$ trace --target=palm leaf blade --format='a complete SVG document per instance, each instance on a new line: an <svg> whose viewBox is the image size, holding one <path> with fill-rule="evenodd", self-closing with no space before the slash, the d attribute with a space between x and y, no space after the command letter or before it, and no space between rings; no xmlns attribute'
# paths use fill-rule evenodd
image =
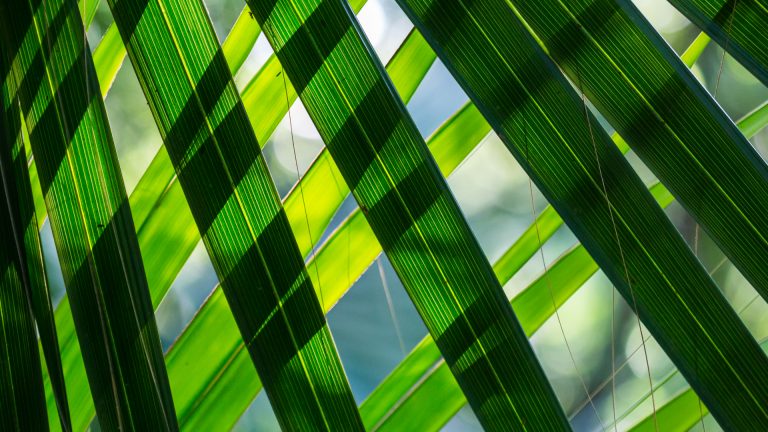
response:
<svg viewBox="0 0 768 432"><path fill-rule="evenodd" d="M509 427L510 418L518 425L535 425L540 428L563 429L567 427L562 411L488 264L420 136L379 63L374 58L345 2L327 0L323 1L248 2L343 175L427 326L436 338L476 411L487 427Z"/></svg>
<svg viewBox="0 0 768 432"><path fill-rule="evenodd" d="M361 423L354 401L295 240L231 77L230 71L204 9L199 2L148 1L132 3L109 1L110 6L178 177L233 314L282 426L289 429L356 428Z"/></svg>
<svg viewBox="0 0 768 432"><path fill-rule="evenodd" d="M700 28L706 32L765 85L768 85L768 38L765 31L765 26L768 21L768 3L762 0L671 0L669 2Z"/></svg>
<svg viewBox="0 0 768 432"><path fill-rule="evenodd" d="M36 251L28 248L30 237L36 238L37 226L28 186L28 178L24 148L20 140L20 119L18 113L18 104L11 101L8 96L8 87L4 81L0 103L0 232L3 243L0 247L0 359L0 424L4 430L45 430L48 426L48 419L44 411L43 384L34 322L36 315L40 322L41 334L46 345L53 341L52 349L59 350L55 338L55 328L48 328L49 322L42 319L51 317L50 303L39 297L48 295L41 266L36 267L34 261L40 264L39 243ZM64 392L60 366L55 350L52 357L46 355L46 361L56 373L58 391ZM61 413L62 426L68 424L68 411L63 405ZM0 71L6 76L5 60L0 58ZM47 304L48 309L40 309Z"/></svg>
<svg viewBox="0 0 768 432"><path fill-rule="evenodd" d="M438 430L450 420L466 402L455 380L445 374L446 365L438 355L424 355L425 352L434 353L434 342L426 337L371 394L363 403L360 408L366 426L378 430L397 430L411 424L411 413L430 409L431 415L421 419L420 430ZM598 270L598 266L583 246L579 245L567 251L551 265L545 273L529 285L511 300L512 307L516 312L527 335L531 336ZM494 266L501 282L505 283L522 266L513 261L498 260ZM663 208L672 202L672 198L658 182L651 190ZM523 236L509 250L527 250ZM453 401L457 402L434 405L435 401ZM561 220L554 224L558 227L563 224Z"/></svg>
<svg viewBox="0 0 768 432"><path fill-rule="evenodd" d="M156 309L169 287L201 238L182 191L177 182L167 151L161 146L131 195L129 200L145 265L152 304ZM72 403L75 428L79 430L87 427L94 415L94 407L73 326L66 296L56 309L56 320L58 324L67 381L71 389L68 394ZM113 22L94 51L94 63L102 92L105 97L126 55L124 46L117 28ZM225 43L225 51L235 55L242 52L244 46L252 47L251 41L228 37L229 44ZM38 187L35 196L36 207L42 203L42 212L37 209L37 215L46 216L41 192ZM239 20L231 31L236 34L250 34L242 28L250 24ZM33 162L30 168L33 186L39 183L36 177L36 166ZM54 398L49 397L49 412L54 412L56 408ZM226 47L241 43L238 48L227 51ZM89 6L95 2L86 2Z"/></svg>
<svg viewBox="0 0 768 432"><path fill-rule="evenodd" d="M661 181L666 185L760 293L768 300L768 270L760 258L768 253L768 168L757 152L706 92L658 34L650 26L631 3L606 0L578 0L564 4L554 0L537 2L513 2L518 11L543 42L549 53L577 85L582 85L592 101Z"/></svg>
<svg viewBox="0 0 768 432"><path fill-rule="evenodd" d="M750 429L766 420L766 392L765 355L645 189L628 164L587 112L586 107L513 13L502 2L476 1L468 4L457 1L404 1L399 3L443 59L445 63L535 182L630 304L636 304L638 315L723 424ZM698 371L703 350L716 373ZM675 323L665 320L674 315Z"/></svg>
<svg viewBox="0 0 768 432"><path fill-rule="evenodd" d="M242 341L237 338L234 325L226 310L220 307L221 294L218 287L204 303L195 318L170 349L167 358L171 383L182 426L194 429L218 430L231 428L261 389L261 383L252 367L247 366L246 357ZM284 201L286 213L303 255L308 255L314 245L309 239L318 239L349 192L327 150L323 150ZM275 89L274 77L280 70L279 64L273 56L244 90L243 97L248 108L254 100L254 109L248 112L258 136L261 129L266 137L273 132L279 116L285 115L286 110L275 109L274 105L279 106L280 85ZM388 65L395 83L405 101L410 99L435 57L419 33L413 31L405 40ZM326 313L336 303L341 293L331 292L324 286L323 293ZM193 359L199 358L202 351L207 353L205 365L198 364L191 380L188 367ZM210 339L216 334L216 350L197 341ZM314 286L319 286L318 272L310 271ZM297 98L292 88L287 88L291 102ZM362 1L351 5L356 12L362 6ZM311 261L308 268L314 268L316 263ZM329 188L330 183L338 187Z"/></svg>
<svg viewBox="0 0 768 432"><path fill-rule="evenodd" d="M3 47L5 59L16 59L11 72L30 131L30 139L38 166L40 181L45 198L68 292L73 298L73 315L102 427L175 428L175 416L155 323L132 221L88 47L82 36L83 26L76 4L72 1L45 2L34 10L26 1L3 5L4 34ZM51 50L58 43L67 49ZM90 184L93 178L100 179L100 183Z"/></svg>

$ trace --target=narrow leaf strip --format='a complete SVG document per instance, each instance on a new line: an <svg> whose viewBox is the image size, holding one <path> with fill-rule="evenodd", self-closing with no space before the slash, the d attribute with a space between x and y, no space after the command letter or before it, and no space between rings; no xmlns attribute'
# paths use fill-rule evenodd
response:
<svg viewBox="0 0 768 432"><path fill-rule="evenodd" d="M397 416L401 419L408 419L406 414L400 414L401 408L425 409L424 405L435 399L442 400L462 400L458 406L446 404L432 411L430 426L439 429L452 418L465 402L456 383L447 384L448 380L442 376L428 379L444 382L439 392L420 391L420 382L428 383L424 377L431 369L435 371L446 366L434 367L441 359L430 338L425 338L371 394L359 408L367 429L381 424L398 425L398 421L387 418ZM504 254L494 263L494 271L502 284L506 284L539 249L539 237L545 243L564 223L550 205L538 215L536 220ZM547 304L534 305L525 298L537 298L551 301L548 289L541 281L550 276L543 276L520 293L511 302L520 319L522 327L531 334L555 312ZM549 270L563 268L572 273L573 278L561 284L554 282L556 275L551 284L555 298L562 298L564 302L580 284L573 286L580 280L586 281L599 267L585 252L582 245L574 250L565 254ZM768 124L768 101L743 119L738 124L741 130L750 138ZM662 208L672 202L672 196L661 183L657 183L649 189ZM424 357L426 352L433 353L431 357ZM614 134L614 142L620 138ZM625 146L621 152L629 151ZM574 275L584 275L578 279ZM574 264L566 265L567 261ZM536 292L534 288L542 291Z"/></svg>
<svg viewBox="0 0 768 432"><path fill-rule="evenodd" d="M13 223L13 228L18 231L15 238L23 248L21 264L25 267L21 274L31 305L46 363L47 374L50 378L56 409L50 415L52 421L58 415L61 427L65 432L72 429L56 327L44 265L30 179L27 164L27 150L21 130L22 124L18 99L10 99L8 82L2 84L2 96L0 110L0 131L4 136L0 137L0 161L2 173L9 188L6 194L9 199L8 205ZM0 73L7 77L7 69L0 67ZM13 244L8 238L7 248ZM0 55L0 65L5 63Z"/></svg>
<svg viewBox="0 0 768 432"><path fill-rule="evenodd" d="M768 256L768 168L762 158L686 67L630 1L598 0L544 0L535 2L512 0L512 4L546 47L548 52L576 85L581 86L595 105L658 178L664 183L763 297L768 300L768 270L763 257Z"/></svg>
<svg viewBox="0 0 768 432"><path fill-rule="evenodd" d="M415 23L518 161L628 302L714 414L727 428L754 429L768 420L768 360L753 338L624 158L590 113L587 107L505 2L494 0L400 0L399 4ZM711 366L706 370L696 367L703 362Z"/></svg>
<svg viewBox="0 0 768 432"><path fill-rule="evenodd" d="M670 0L669 2L700 28L706 32L720 45L764 84L768 86L768 35L765 30L768 22L768 3L764 0Z"/></svg>
<svg viewBox="0 0 768 432"><path fill-rule="evenodd" d="M687 388L659 408L655 413L651 413L628 429L631 432L650 432L658 429L671 432L680 432L689 431L694 427L710 412L701 402L699 397L691 388ZM768 343L765 339L761 339L761 345L764 350L768 349ZM676 371L670 375L676 375ZM650 397L646 395L646 400ZM640 401L636 405L640 406Z"/></svg>
<svg viewBox="0 0 768 432"><path fill-rule="evenodd" d="M306 108L337 165L430 332L435 336L438 345L484 426L491 429L532 427L552 430L567 429L567 423L557 400L488 263L415 126L345 1L341 0L276 0L264 2L248 1L249 5Z"/></svg>
<svg viewBox="0 0 768 432"><path fill-rule="evenodd" d="M247 354L229 312L220 307L222 296L218 287L203 305L193 321L169 350L167 362L173 393L182 427L198 430L222 430L231 428L261 389L261 384L255 371L247 360ZM286 213L303 255L308 255L314 246L309 239L319 239L349 191L332 159L325 148L284 201ZM258 136L271 134L277 124L278 117L284 115L287 108L279 99L284 97L283 83L272 93L274 76L280 72L279 64L273 56L242 94L247 107L252 104L257 111L248 112ZM418 32L411 32L390 62L388 68L392 73L392 77L404 100L409 100L434 60L435 55ZM323 299L326 313L337 302L338 296L323 285ZM318 286L317 274L325 274L326 269L311 262L309 267L314 286ZM204 350L206 363L193 363ZM288 90L292 103L296 96L291 86ZM275 92L275 104L267 103ZM215 337L216 345L205 342Z"/></svg>
<svg viewBox="0 0 768 432"><path fill-rule="evenodd" d="M40 256L29 256L26 244L29 221L22 218L22 197L18 194L25 189L19 182L25 180L16 175L18 168L26 169L26 162L19 138L20 130L17 104L12 104L7 95L7 86L3 85L3 96L0 102L0 237L3 241L0 245L0 428L4 430L48 430L48 419L46 413L40 359L35 328L35 318L32 306L40 287L36 285L44 275L30 273L40 269L29 265ZM0 74L7 76L6 61L0 58ZM24 205L23 212L30 213L31 206ZM41 321L41 330L47 322Z"/></svg>
<svg viewBox="0 0 768 432"><path fill-rule="evenodd" d="M181 189L175 181L176 177L165 148L161 147L129 198L147 276L152 304L156 308L200 239L198 232ZM72 322L68 301L66 297L58 304L56 317L64 362L71 406L75 407L73 414L73 421L77 431L87 427L94 415L94 406L86 381L86 376ZM107 93L125 57L125 49L117 28L112 23L94 52L94 62L103 96ZM240 40L229 38L225 46L238 46L228 51L235 55L243 50L249 51L253 44L250 40ZM238 21L232 31L238 34L251 34L250 30L244 29L255 26L255 20L250 22ZM38 188L35 194L36 206L42 205L42 212L36 210L38 215L45 216L42 194ZM36 166L33 162L30 167L33 186L38 184ZM54 399L49 391L48 406L50 413L55 411ZM95 1L87 1L89 8Z"/></svg>
<svg viewBox="0 0 768 432"><path fill-rule="evenodd" d="M31 2L2 2L3 59L10 62L12 87L18 95L30 134L30 139L68 294L91 389L102 428L176 429L176 421L156 326L133 224L89 49L83 35L83 26L77 6L73 0L45 1L34 9Z"/></svg>
<svg viewBox="0 0 768 432"><path fill-rule="evenodd" d="M444 361L435 350L433 340L427 336L379 385L363 403L360 408L366 427L370 430L395 431L411 425L423 431L439 431L467 402L454 379L445 373L447 369ZM521 324L529 337L534 333L598 270L598 266L581 244L566 252L552 264L547 271L512 299L511 303L520 320ZM499 260L494 267L501 283L505 283L523 266L516 261L505 261ZM657 183L650 190L663 208L674 200L661 184ZM529 249L523 242L518 241L510 250ZM428 416L413 416L419 412L428 412L432 413ZM558 217L555 226L560 227L563 223ZM538 244L532 248L534 253L538 248ZM413 424L414 417L418 423Z"/></svg>
<svg viewBox="0 0 768 432"><path fill-rule="evenodd" d="M183 190L236 322L282 427L289 430L361 429L361 421L317 298L244 108L231 77L231 73L202 3L194 0L177 1L151 0L133 2L109 0L109 4Z"/></svg>
<svg viewBox="0 0 768 432"><path fill-rule="evenodd" d="M661 406L654 414L645 418L630 429L631 432L651 432L656 430L656 424L663 428L663 430L671 432L683 432L689 430L699 422L702 415L708 413L706 407L702 406L699 398L693 390L689 388L679 394L667 403Z"/></svg>
<svg viewBox="0 0 768 432"><path fill-rule="evenodd" d="M258 37L261 33L261 29L256 22L250 15L247 6L244 6L230 32L222 45L222 51L229 67L230 73L234 76L241 68L251 51Z"/></svg>

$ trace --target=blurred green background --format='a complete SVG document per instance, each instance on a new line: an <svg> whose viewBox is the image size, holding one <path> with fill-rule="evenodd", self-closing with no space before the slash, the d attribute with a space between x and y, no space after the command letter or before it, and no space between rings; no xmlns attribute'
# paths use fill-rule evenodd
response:
<svg viewBox="0 0 768 432"><path fill-rule="evenodd" d="M573 415L572 425L579 431L600 430L613 422L611 390L615 384L616 416L620 418L619 429L627 427L653 410L649 397L648 366L655 385L665 382L654 394L657 407L678 393L686 384L674 367L652 338L646 344L647 364L640 345L640 331L635 315L602 274L598 273L559 310L559 322L555 316L532 337L532 344L566 412ZM362 401L427 332L386 258L381 256L327 317L358 404ZM448 180L488 259L495 260L528 226L547 204L497 137L492 132ZM125 62L105 102L126 186L130 194L162 142L130 63ZM768 99L768 90L712 42L692 71L731 117L736 120ZM263 149L277 188L284 196L324 146L299 100L291 109L292 131L286 118ZM203 246L199 244L158 309L157 318L164 350L170 346L218 281ZM759 342L768 336L768 306L703 233L698 235L698 255ZM468 99L438 59L407 107L425 138ZM364 30L384 64L390 58L412 27L393 0L369 0L358 16ZM636 4L674 50L681 52L699 31L664 0L636 0ZM564 226L504 288L510 296L522 289L577 240ZM235 426L238 431L279 429L263 391ZM204 0L221 42L225 38L244 4L243 0ZM44 253L56 302L60 299L64 289L48 222L43 227ZM262 34L235 81L242 88L272 52ZM674 203L666 211L693 249L697 230L695 224L681 207ZM87 36L93 49L112 20L104 1ZM465 406L444 429L448 431L481 430L471 410ZM763 131L751 141L765 159L768 155L768 132ZM656 179L631 152L628 157L646 183ZM329 232L355 208L354 202L348 198L329 228ZM617 373L614 384L610 383L612 351L617 365L628 364ZM718 430L715 422L709 415L696 429ZM294 165L294 151L299 163L299 174ZM615 320L612 333L612 303Z"/></svg>

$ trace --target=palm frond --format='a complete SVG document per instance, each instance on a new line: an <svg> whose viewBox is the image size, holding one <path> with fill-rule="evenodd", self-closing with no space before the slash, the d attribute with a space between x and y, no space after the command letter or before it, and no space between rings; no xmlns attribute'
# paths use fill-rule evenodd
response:
<svg viewBox="0 0 768 432"><path fill-rule="evenodd" d="M652 415L646 417L632 427L630 431L634 432L649 431L654 431L658 425L668 431L687 431L694 427L698 421L699 422L702 415L708 413L706 407L702 406L699 398L693 390L687 389L671 400L662 406Z"/></svg>
<svg viewBox="0 0 768 432"><path fill-rule="evenodd" d="M262 388L254 369L246 365L246 354L227 310L220 307L221 295L218 288L204 303L195 318L170 349L167 358L170 378L182 426L194 429L220 430L230 428ZM313 246L309 239L318 239L349 192L332 158L323 150L284 201L287 215L303 255L309 254ZM404 101L410 99L435 57L418 32L411 32L388 64L388 70ZM244 98L262 101L274 92L265 84L248 86L244 92ZM326 313L334 306L343 292L331 291L323 284L323 296ZM264 77L272 78L271 64L280 64L272 57L251 83L257 83ZM192 360L200 357L203 351L207 351L206 364L197 364L192 379L189 368ZM209 339L211 334L216 334L216 349L200 344L198 340ZM314 286L321 286L317 275L327 273L323 267L321 272L310 271ZM252 114L251 118L269 119L279 109L271 109L271 114L258 117ZM307 267L311 269L320 268L313 257ZM264 134L271 134L277 122ZM296 97L291 88L288 93Z"/></svg>
<svg viewBox="0 0 768 432"><path fill-rule="evenodd" d="M419 343L397 367L366 399L359 408L367 428L397 429L407 424L413 426L411 413L428 411L432 414L421 420L420 430L440 429L466 403L456 382L442 370L447 368L442 361L433 341L427 337ZM544 274L514 297L511 301L525 331L530 336L554 314L552 302L559 307L592 276L598 271L598 266L581 244L566 252L552 264ZM563 221L549 205L538 215L536 220L494 264L494 271L502 284L507 283L533 255L539 248L537 237L543 242L562 226ZM768 124L768 103L764 103L761 108L744 117L738 124L747 137L751 137ZM675 199L661 183L655 183L649 190L662 208L666 207ZM444 402L435 406L435 401ZM629 149L624 147L621 151L625 152Z"/></svg>
<svg viewBox="0 0 768 432"><path fill-rule="evenodd" d="M629 1L582 0L565 3L545 0L536 2L512 1L522 18L536 33L556 62L583 91L660 180L664 183L758 291L768 300L768 269L759 257L768 253L768 168L762 158L658 34Z"/></svg>
<svg viewBox="0 0 768 432"><path fill-rule="evenodd" d="M199 241L200 236L178 183L166 150L161 147L130 196L129 201L145 266L152 304L156 308L169 289L171 284ZM56 309L56 321L59 326L59 337L62 342L65 375L70 387L69 397L72 402L75 429L84 429L95 415L92 398L87 383L87 379L73 325L68 300L66 296ZM123 62L126 52L117 28L113 22L94 51L94 63L102 92L105 97ZM229 38L223 49L233 55L239 55L245 46L252 48L253 41L248 39L248 23L239 21L231 31L247 38L239 40ZM36 166L33 162L30 167L32 186L38 185ZM42 201L42 193L37 187L34 194L37 208ZM48 398L49 413L54 411L56 407L54 398ZM45 217L44 203L41 210L36 210L38 215ZM227 50L226 46L232 46L240 43L241 47ZM91 8L97 2L86 2ZM173 220L174 224L167 224L168 220Z"/></svg>
<svg viewBox="0 0 768 432"><path fill-rule="evenodd" d="M406 425L416 426L421 430L440 430L466 402L457 384L446 372L447 367L440 357L435 355L434 341L426 337L369 396L360 407L364 422L369 430L398 430ZM555 312L564 303L599 269L583 246L579 245L568 250L550 266L547 271L512 299L511 303L526 333L530 338ZM499 261L494 266L501 283L506 283L520 268L515 261ZM663 208L674 200L660 184L650 189ZM428 411L432 414L413 423L413 413ZM509 250L519 250L525 248L525 241L522 236ZM562 221L557 217L556 227L562 226ZM537 246L532 251L539 250Z"/></svg>
<svg viewBox="0 0 768 432"><path fill-rule="evenodd" d="M27 161L27 151L28 136L22 135L23 123L18 98L10 99L10 87L3 83L0 113L0 121L4 125L1 129L5 134L0 151L0 164L4 164L3 175L13 187L9 187L9 197L14 197L9 203L9 209L16 214L12 217L17 221L20 238L23 249L24 265L26 269L26 288L30 298L32 310L39 334L45 360L48 381L51 385L55 409L49 414L52 418L58 414L62 430L71 430L71 422L55 321L42 253L38 223ZM6 76L6 69L0 67L2 74ZM0 64L4 62L0 55Z"/></svg>
<svg viewBox="0 0 768 432"><path fill-rule="evenodd" d="M648 193L638 177L592 116L587 107L510 9L500 2L480 1L464 6L452 0L404 0L399 2L510 150L641 319L722 424L750 429L768 420L765 409L768 359L664 214ZM680 149L669 157L684 164L687 154ZM702 371L702 362L710 366Z"/></svg>
<svg viewBox="0 0 768 432"><path fill-rule="evenodd" d="M88 46L83 37L83 26L76 3L68 1L48 1L34 8L30 2L2 3L3 57L12 65L10 75L12 93L17 91L29 134L67 288L72 301L72 313L102 428L126 427L175 429L176 421L153 313L132 219Z"/></svg>
<svg viewBox="0 0 768 432"><path fill-rule="evenodd" d="M709 411L695 392L688 386L655 410L634 423L627 429L631 432L648 432L658 430L663 430L673 432L689 431L700 423L704 421L704 417L708 415ZM673 371L655 387L655 391L678 374L677 371ZM648 395L631 406L635 409L647 402L650 396ZM617 420L626 420L627 415L632 412L632 408ZM761 346L768 349L768 340L762 339Z"/></svg>
<svg viewBox="0 0 768 432"><path fill-rule="evenodd" d="M202 4L195 1L149 1L132 3L109 1L115 19L183 190L243 339L260 374L273 407L282 426L289 429L357 429L361 421L318 301L284 212L222 52Z"/></svg>
<svg viewBox="0 0 768 432"><path fill-rule="evenodd" d="M768 37L765 31L766 22L768 22L768 3L763 0L670 0L670 3L710 36L764 84L768 86Z"/></svg>
<svg viewBox="0 0 768 432"><path fill-rule="evenodd" d="M0 403L4 429L232 429L263 387L283 430L440 430L468 403L482 426L490 430L566 430L588 420L606 428L685 430L715 420L725 429L763 429L768 422L768 362L765 333L757 312L768 298L768 165L747 140L768 124L768 102L734 125L716 101L726 51L768 86L768 43L761 31L768 21L766 0L669 0L703 31L679 58L672 50L693 28L661 38L654 13L641 14L629 0L518 1L484 0L396 0L415 26L384 69L356 18L367 0L247 0L244 9L224 12L206 0L15 0L0 3L0 235ZM325 317L353 286L371 284L365 273L384 252L429 332L357 408ZM528 341L600 268L633 310L611 315L611 375L592 364L582 376L567 338L565 343L577 375L548 381ZM463 165L457 184L483 158L502 150L501 143L528 173L533 222L491 266L445 180ZM136 77L164 142L127 198L103 102L127 54ZM274 185L289 181L279 148L271 174L261 151L285 119L298 97L326 145L302 176L296 155L297 184L281 201ZM162 359L154 313L158 309L164 336L192 311L184 293L168 290L190 277L190 258L201 237L220 281ZM420 85L427 75L447 85L444 66L470 99L425 141L404 106L421 86L415 109L434 88ZM535 252L560 247L571 232L578 240L510 301L500 287L526 276ZM713 38L724 49L713 98L689 71ZM403 355L415 329L398 325L398 306L381 274L387 305ZM239 93L232 77L264 55L264 41L275 51ZM360 20L381 14L400 31L403 16L370 4ZM507 246L483 224L477 234L493 250ZM726 69L727 90L758 86ZM110 102L110 110L144 105L139 94ZM725 272L707 273L702 264L722 251ZM369 33L377 48L391 53L393 37ZM206 7L218 26L235 23L220 45ZM426 124L445 114L440 106L435 112L411 112ZM472 216L472 222L499 215L497 203ZM713 67L710 49L696 69L708 77ZM59 265L67 292L54 310L51 302L59 297ZM579 377L583 391L569 397L561 387L574 385ZM537 210L533 182L550 205ZM92 55L87 42L97 32L104 35ZM59 259L48 255L49 227ZM616 369L615 348L623 346L626 354ZM353 388L361 390L357 365L353 363ZM646 355L642 378L633 362ZM516 173L504 173L505 181L525 181ZM465 97L451 87L441 98ZM722 91L722 101L731 108L735 98ZM753 286L752 300L734 310ZM700 255L699 223L706 233ZM349 211L350 194L360 207ZM116 119L122 129L134 120ZM482 186L498 193L503 185Z"/></svg>
<svg viewBox="0 0 768 432"><path fill-rule="evenodd" d="M25 153L20 136L20 122L18 102L8 98L8 87L4 81L0 103L0 236L5 244L0 249L0 366L0 426L4 430L45 430L48 426L48 419L46 414L41 367L35 331L35 318L39 320L44 348L48 348L45 359L56 376L59 401L63 401L61 420L63 427L68 426L68 414L56 339L51 314L50 303L42 267L39 243L33 243L37 235L37 226L30 197ZM0 57L0 73L7 76L6 61ZM36 245L37 249L28 248Z"/></svg>
<svg viewBox="0 0 768 432"><path fill-rule="evenodd" d="M278 1L265 3L248 2L351 190L427 327L433 335L479 417L486 427L509 428L509 422L544 429L567 429L567 424L557 401L495 277L421 137L368 43L344 1Z"/></svg>

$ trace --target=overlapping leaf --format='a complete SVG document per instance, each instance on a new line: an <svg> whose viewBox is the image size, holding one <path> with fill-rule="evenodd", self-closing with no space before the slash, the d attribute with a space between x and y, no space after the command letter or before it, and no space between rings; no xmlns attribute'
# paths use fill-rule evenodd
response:
<svg viewBox="0 0 768 432"><path fill-rule="evenodd" d="M764 298L768 300L768 266L764 266L764 257L768 255L768 167L761 157L663 40L630 2L607 0L577 0L565 2L550 0L532 2L512 0L512 4L546 47L549 53L577 86L582 86L590 99L659 179L665 184Z"/></svg>
<svg viewBox="0 0 768 432"><path fill-rule="evenodd" d="M199 240L199 234L165 148L161 146L130 197L131 208L137 228L139 243L145 263L153 305L157 307ZM303 181L306 197L311 230L308 235L304 209L297 194L292 193L286 203L286 212L303 254L310 250L309 237L319 238L342 199L327 200L328 193L325 183L340 175L327 154L322 163L315 163ZM260 144L265 143L287 111L285 100L284 80L276 75L281 69L273 55L247 85L241 95ZM65 361L66 378L73 389L70 393L72 404L77 407L75 418L76 429L85 428L93 415L93 405L85 381L85 374L74 334L66 296L57 309L57 321L63 329L60 333ZM116 28L112 24L94 53L94 62L103 92L109 88L125 55L125 50ZM234 74L253 44L258 33L258 27L244 10L221 48L231 69ZM175 381L171 373L171 384L178 415L183 424L186 419L186 400L180 396L180 389L195 382L186 375ZM431 62L433 55L420 56L419 46L430 51L420 37L409 57L401 61ZM288 82L289 102L293 102L296 96ZM351 4L358 11L365 1L356 1ZM55 410L54 400L49 397L49 413ZM33 184L37 183L34 163L32 167ZM237 332L232 332L235 341L240 342ZM169 370L174 370L174 363L169 363ZM204 381L199 369L197 377ZM91 8L94 2L86 2Z"/></svg>
<svg viewBox="0 0 768 432"><path fill-rule="evenodd" d="M157 307L163 297L200 238L181 189L176 182L176 178L165 148L161 147L129 199L145 266L153 306ZM59 328L66 379L70 387L69 394L72 406L76 407L73 420L76 429L85 429L94 415L94 408L72 322L68 301L66 296L57 307L56 318ZM94 51L94 65L104 97L113 82L126 54L118 29L112 24ZM231 61L238 61L243 52L251 48L255 39L253 32L253 19L250 23L239 20L232 29L233 34L243 36L238 40L229 37L223 46L224 52L234 56ZM38 187L35 198L38 215L45 216L41 193ZM49 390L48 405L49 413L55 413L55 400ZM36 166L31 164L32 185L37 185ZM94 9L97 2L87 1L82 4ZM175 220L174 224L168 224L167 220Z"/></svg>
<svg viewBox="0 0 768 432"><path fill-rule="evenodd" d="M488 427L509 428L511 423L544 429L567 429L567 424L557 401L495 277L421 137L345 2L336 0L308 1L277 0L268 2L248 2L347 183L425 323L482 422Z"/></svg>
<svg viewBox="0 0 768 432"><path fill-rule="evenodd" d="M589 112L586 106L506 3L492 0L465 2L458 0L404 0L398 2L421 31L542 192L641 318L659 343L724 426L753 429L768 419L768 372L768 361L755 341L622 156ZM683 163L685 154L676 158Z"/></svg>
<svg viewBox="0 0 768 432"><path fill-rule="evenodd" d="M742 64L764 84L768 86L768 35L765 30L768 19L768 3L764 0L668 0L672 4L700 28L708 33L722 47Z"/></svg>
<svg viewBox="0 0 768 432"><path fill-rule="evenodd" d="M710 411L703 405L697 394L690 388L686 388L654 411L635 423L628 430L632 432L647 432L661 430L672 432L682 432L692 430ZM656 389L675 376L677 372L673 371L657 385ZM637 408L642 403L650 399L650 395L647 396L634 404L633 408ZM760 344L764 350L768 349L768 340L761 338Z"/></svg>
<svg viewBox="0 0 768 432"><path fill-rule="evenodd" d="M50 309L33 311L32 305L43 300L39 295L47 295L47 290L40 292L40 288L45 288L44 274L34 272L43 268L34 266L32 262L40 259L38 243L37 255L30 256L26 246L27 233L37 236L36 223L32 224L28 218L32 206L18 195L28 188L28 179L17 174L26 174L26 159L19 138L20 132L18 106L9 100L7 86L3 85L0 107L0 237L3 241L0 245L0 360L0 427L4 430L46 430L49 422L45 414L41 366L35 329L35 312L47 312L46 318L52 317ZM53 321L43 321L41 315L41 330L45 331L45 343L50 342L48 329L42 326ZM5 60L0 57L0 72L6 77ZM57 363L48 362L55 372L61 372ZM56 329L52 329L54 342ZM33 214L31 222L35 222Z"/></svg>
<svg viewBox="0 0 768 432"><path fill-rule="evenodd" d="M11 87L18 95L29 132L30 139L72 308L72 312L100 422L103 428L176 429L176 421L145 276L134 228L88 46L85 42L80 14L73 0L62 1L2 3L3 56L11 64Z"/></svg>
<svg viewBox="0 0 768 432"><path fill-rule="evenodd" d="M215 292L207 299L194 319L171 348L166 359L181 425L194 429L217 430L231 428L262 387L255 371L248 361L246 353L230 314L222 306L223 300L219 287ZM349 192L331 157L324 149L284 202L288 218L297 237L301 254L308 255L313 245L309 239L318 239ZM436 57L418 32L411 32L387 66L402 97L408 101ZM275 93L269 80L274 76L272 64L279 64L273 57L246 89L243 96L247 103L252 100L256 103ZM261 105L264 116L251 115L252 123L258 131L256 119L265 120L285 113L267 103ZM322 286L325 312L335 305L343 291L332 290ZM318 275L326 274L326 268L315 267L315 261L308 265L314 286L319 287ZM205 364L193 364L203 350L207 353ZM270 122L264 134L271 134L278 122ZM215 335L216 345L212 346L208 341ZM293 100L296 96L292 89L287 89ZM374 237L373 244L378 245Z"/></svg>
<svg viewBox="0 0 768 432"><path fill-rule="evenodd" d="M108 1L177 175L241 333L282 427L289 429L355 429L361 426L359 415L312 285L243 106L231 77L231 73L202 4L196 1L142 1L138 2Z"/></svg>
<svg viewBox="0 0 768 432"><path fill-rule="evenodd" d="M398 429L412 421L411 413L430 410L431 416L420 420L422 429L438 429L451 419L466 402L457 384L447 373L439 354L430 338L425 338L371 394L359 408L367 428ZM536 331L554 312L552 305L553 296L558 306L599 269L582 245L567 252L552 265L546 273L512 299L512 305L529 335ZM564 222L549 205L537 217L535 223L495 262L494 269L502 285L510 280L534 254L539 248L539 243L548 240ZM739 127L750 138L768 124L768 102L739 122ZM651 192L662 207L666 207L672 200L672 196L659 182L651 187ZM619 145L622 152L629 151L627 147ZM443 401L438 406L434 405L435 400ZM617 135L613 139L621 144Z"/></svg>

